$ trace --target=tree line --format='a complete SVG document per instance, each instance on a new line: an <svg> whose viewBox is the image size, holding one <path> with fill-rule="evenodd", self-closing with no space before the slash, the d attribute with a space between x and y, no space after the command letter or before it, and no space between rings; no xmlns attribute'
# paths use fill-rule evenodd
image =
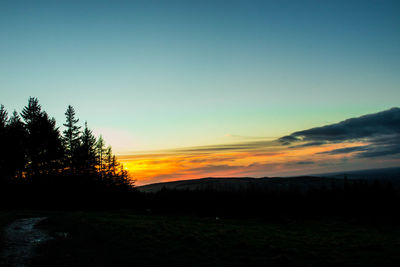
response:
<svg viewBox="0 0 400 267"><path fill-rule="evenodd" d="M40 198L51 193L55 195L81 195L105 194L113 192L128 192L133 190L133 180L128 177L128 173L118 161L112 151L111 145L107 147L102 136L96 138L85 121L84 128L78 124L79 120L73 107L69 105L65 113L66 118L63 131L57 126L54 118L49 116L47 112L43 110L37 98L30 97L27 104L20 113L15 111L10 115L3 105L0 106L0 188L3 196L23 192L26 197L34 192L41 195L34 198Z"/></svg>
<svg viewBox="0 0 400 267"><path fill-rule="evenodd" d="M301 188L297 186L281 187L249 187L242 190L218 190L214 188L186 190L174 189L165 187L156 192L147 194L146 207L156 214L181 214L220 218L257 218L265 220L276 220L280 222L304 219L337 218L350 219L365 222L389 221L399 223L400 215L397 211L400 203L400 185L387 180L351 180L335 178L331 179L332 185L314 185L307 188Z"/></svg>
<svg viewBox="0 0 400 267"><path fill-rule="evenodd" d="M47 209L134 209L140 212L159 214L185 214L218 217L256 217L266 219L309 218L333 216L374 220L383 218L400 221L400 216L396 211L400 203L400 182L394 183L387 181L361 181L335 180L330 186L310 187L307 191L291 186L287 188L250 187L242 191L228 190L173 190L165 188L155 193L142 193L137 190L126 172L102 137L96 138L85 122L83 127L79 125L79 121L72 106L68 106L65 115L64 130L60 130L54 118L50 117L42 108L37 98L31 98L20 113L14 111L10 116L4 106L0 105L0 208Z"/></svg>

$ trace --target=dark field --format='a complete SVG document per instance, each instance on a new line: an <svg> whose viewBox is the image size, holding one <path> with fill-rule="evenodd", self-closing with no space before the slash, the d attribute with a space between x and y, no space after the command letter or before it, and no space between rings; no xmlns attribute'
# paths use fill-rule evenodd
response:
<svg viewBox="0 0 400 267"><path fill-rule="evenodd" d="M397 225L385 223L369 224L352 221L322 219L317 221L288 221L276 222L246 219L238 220L176 216L139 215L131 212L47 212L48 219L42 222L38 227L48 230L55 239L39 247L37 255L32 262L32 266L205 266L380 266L400 266L400 229ZM0 218L3 227L15 218L46 215L40 212L2 212Z"/></svg>

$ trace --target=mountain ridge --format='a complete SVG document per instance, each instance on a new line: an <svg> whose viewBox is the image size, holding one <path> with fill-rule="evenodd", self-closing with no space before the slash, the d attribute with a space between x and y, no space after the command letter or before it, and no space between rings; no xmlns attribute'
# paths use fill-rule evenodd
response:
<svg viewBox="0 0 400 267"><path fill-rule="evenodd" d="M157 192L164 188L172 190L201 190L232 191L241 191L256 187L259 189L285 189L296 188L302 190L306 190L317 187L323 187L342 186L345 178L349 180L369 180L367 181L380 180L389 181L396 185L400 186L400 167L391 167L393 168L372 169L368 169L317 174L286 177L263 177L259 178L249 177L207 177L195 179L180 180L176 181L154 183L137 187L140 192Z"/></svg>

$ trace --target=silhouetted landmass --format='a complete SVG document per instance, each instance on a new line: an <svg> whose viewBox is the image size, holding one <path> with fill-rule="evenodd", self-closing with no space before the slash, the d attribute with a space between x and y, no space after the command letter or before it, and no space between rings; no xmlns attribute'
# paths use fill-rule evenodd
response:
<svg viewBox="0 0 400 267"><path fill-rule="evenodd" d="M4 107L0 107L0 206L0 227L4 227L19 218L48 217L38 226L49 232L52 239L37 247L36 254L32 254L28 263L32 266L156 266L164 265L179 266L356 266L398 266L399 259L398 248L400 215L398 209L400 202L400 168L335 173L286 178L209 178L153 184L136 188L101 136L96 138L86 124L81 128L72 106L68 106L66 113L65 130L61 132L56 125L56 121L43 111L36 98L30 98L28 104L20 114L14 112L10 118ZM0 231L0 251L10 247ZM2 254L0 258L0 265L16 264Z"/></svg>
<svg viewBox="0 0 400 267"><path fill-rule="evenodd" d="M313 176L321 177L336 178L342 178L345 176L349 179L359 179L372 181L376 180L383 181L389 181L397 185L400 181L400 167L393 167L391 168L368 169L359 170L334 172L330 173L314 174Z"/></svg>
<svg viewBox="0 0 400 267"><path fill-rule="evenodd" d="M147 205L153 212L164 213L194 214L204 216L227 217L260 217L266 219L314 218L333 217L342 217L366 220L398 220L400 216L396 211L400 203L400 188L398 172L400 168L395 169L387 169L386 179L357 179L351 179L345 174L338 178L315 177L309 176L285 178L207 178L154 184L138 187L139 191L145 192L148 201ZM378 170L370 170L375 174Z"/></svg>
<svg viewBox="0 0 400 267"><path fill-rule="evenodd" d="M277 177L253 178L249 177L223 178L206 178L168 182L151 184L137 187L138 190L142 192L155 193L162 190L198 191L242 192L254 190L273 190L284 191L294 189L302 191L306 191L312 188L320 188L325 187L330 188L334 186L342 186L344 182L339 179L324 178L308 176L300 176L302 177L284 178Z"/></svg>
<svg viewBox="0 0 400 267"><path fill-rule="evenodd" d="M350 180L367 180L370 182L389 182L395 186L400 186L400 168L396 167L392 168L373 169L317 174L309 176L285 177L266 177L262 178L242 177L220 177L216 178L214 177L166 182L155 183L137 187L138 190L144 192L150 192L154 193L163 189L182 190L198 190L235 191L245 191L252 188L282 190L294 188L304 191L323 187L330 188L343 186L345 177Z"/></svg>
<svg viewBox="0 0 400 267"><path fill-rule="evenodd" d="M325 177L316 177L308 176L288 178L226 178L220 179L212 178L164 183L142 186L137 190L126 172L113 154L111 147L106 147L102 137L95 138L86 123L80 127L73 106L67 106L65 128L62 134L55 121L43 110L36 98L30 98L27 105L19 115L16 111L9 119L4 106L0 107L0 146L2 150L0 154L0 207L5 208L62 210L63 209L130 209L140 213L163 214L179 214L218 217L254 217L272 220L294 218L344 217L373 220L398 220L400 215L396 212L400 203L400 187L396 176L389 179L379 177L377 171L367 179L360 179L367 176L366 172L337 174ZM399 168L390 171L397 176Z"/></svg>
<svg viewBox="0 0 400 267"><path fill-rule="evenodd" d="M0 207L43 208L51 207L56 208L97 206L117 206L125 201L128 195L133 192L133 184L123 167L112 153L111 147L106 147L102 137L96 139L85 122L84 130L77 124L79 120L75 116L75 109L71 106L67 106L65 128L62 134L56 124L55 119L50 117L41 107L37 98L31 98L20 114L15 111L9 119L3 104L0 108L0 145L2 149L0 155Z"/></svg>

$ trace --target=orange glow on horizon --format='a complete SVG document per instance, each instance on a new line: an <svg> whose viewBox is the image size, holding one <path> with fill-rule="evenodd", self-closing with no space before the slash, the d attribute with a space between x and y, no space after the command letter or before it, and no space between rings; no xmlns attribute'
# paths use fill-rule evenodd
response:
<svg viewBox="0 0 400 267"><path fill-rule="evenodd" d="M208 177L241 177L245 176L262 177L281 174L279 173L303 173L307 168L310 172L319 170L321 165L340 160L345 157L341 154L334 155L320 154L320 153L343 148L367 145L361 141L352 143L345 143L329 144L313 147L303 147L291 148L284 146L269 148L268 147L262 150L254 150L234 152L217 152L213 151L185 152L150 154L120 156L119 159L124 165L131 175L136 181L136 185L142 185L151 183Z"/></svg>

